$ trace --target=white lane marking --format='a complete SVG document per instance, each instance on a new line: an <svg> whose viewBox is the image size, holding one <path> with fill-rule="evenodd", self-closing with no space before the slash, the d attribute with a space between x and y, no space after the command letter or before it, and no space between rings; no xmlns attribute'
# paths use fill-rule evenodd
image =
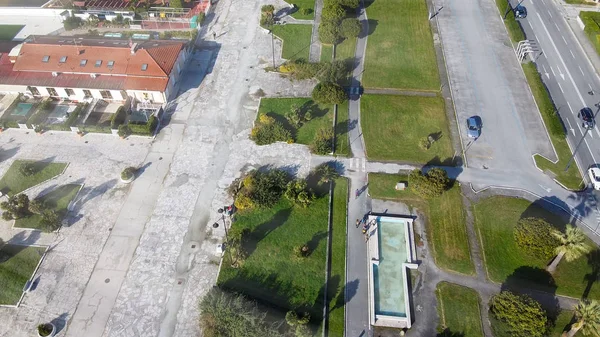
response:
<svg viewBox="0 0 600 337"><path fill-rule="evenodd" d="M588 83L588 85L591 91L593 91L593 90L592 86Z"/></svg>
<svg viewBox="0 0 600 337"><path fill-rule="evenodd" d="M553 66L550 66L551 70L551 71L554 77L555 76L556 77L555 73L552 67Z"/></svg>
<svg viewBox="0 0 600 337"><path fill-rule="evenodd" d="M572 114L575 115L574 111L571 106L569 102L567 102L567 104Z"/></svg>
<svg viewBox="0 0 600 337"><path fill-rule="evenodd" d="M570 129L573 134L574 136L575 134L574 129L573 129L571 124L569 120L570 119L566 119L569 126L569 131Z"/></svg>
<svg viewBox="0 0 600 337"><path fill-rule="evenodd" d="M575 83L562 57L559 52L557 47L552 39L551 35L550 34L539 13L536 13L554 49L558 57L566 71L569 78L583 106L585 106L585 102L583 98L579 92Z"/></svg>
<svg viewBox="0 0 600 337"><path fill-rule="evenodd" d="M597 124L595 127L596 134L600 137L600 129L599 131Z"/></svg>
<svg viewBox="0 0 600 337"><path fill-rule="evenodd" d="M542 65L542 67L545 73L547 73L547 71L544 65Z"/></svg>
<svg viewBox="0 0 600 337"><path fill-rule="evenodd" d="M552 15L548 9L547 11L551 18L552 18Z"/></svg>
<svg viewBox="0 0 600 337"><path fill-rule="evenodd" d="M564 95L564 92L561 85L559 85L561 84L557 82L559 88L562 94L563 93Z"/></svg>
<svg viewBox="0 0 600 337"><path fill-rule="evenodd" d="M557 22L554 23L559 32L560 32L560 29L556 23Z"/></svg>
<svg viewBox="0 0 600 337"><path fill-rule="evenodd" d="M578 65L578 67L583 76L585 76L585 74L581 67L581 66Z"/></svg>
<svg viewBox="0 0 600 337"><path fill-rule="evenodd" d="M575 59L575 56L573 52L571 52L573 51L569 49L570 52L573 58Z"/></svg>
<svg viewBox="0 0 600 337"><path fill-rule="evenodd" d="M568 44L564 36L561 35L562 38L566 45L568 45Z"/></svg>

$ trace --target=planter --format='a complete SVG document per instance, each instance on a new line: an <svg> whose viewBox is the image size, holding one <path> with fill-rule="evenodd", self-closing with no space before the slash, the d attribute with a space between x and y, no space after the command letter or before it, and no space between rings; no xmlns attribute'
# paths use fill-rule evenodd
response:
<svg viewBox="0 0 600 337"><path fill-rule="evenodd" d="M126 167L122 172L120 176L120 179L122 183L131 183L135 178L135 173L137 170L136 168L132 167Z"/></svg>
<svg viewBox="0 0 600 337"><path fill-rule="evenodd" d="M38 337L50 337L54 336L56 332L56 328L54 324L50 323L46 323L38 325L37 329L37 333Z"/></svg>
<svg viewBox="0 0 600 337"><path fill-rule="evenodd" d="M126 184L130 183L134 180L134 176L130 176L129 178L125 179L122 177L121 176L120 180L122 183L126 183Z"/></svg>

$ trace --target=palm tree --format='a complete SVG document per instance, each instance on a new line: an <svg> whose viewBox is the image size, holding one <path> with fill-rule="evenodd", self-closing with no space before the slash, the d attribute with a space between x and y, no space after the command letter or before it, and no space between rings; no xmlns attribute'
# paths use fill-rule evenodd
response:
<svg viewBox="0 0 600 337"><path fill-rule="evenodd" d="M585 336L595 336L600 337L600 302L593 300L582 300L575 309L575 315L576 321L568 332L562 335L564 336L572 337L580 330Z"/></svg>
<svg viewBox="0 0 600 337"><path fill-rule="evenodd" d="M335 163L331 162L328 162L321 164L315 168L315 172L319 177L319 182L322 183L328 183L329 181L337 179L340 175L335 168Z"/></svg>
<svg viewBox="0 0 600 337"><path fill-rule="evenodd" d="M570 262L591 251L591 247L585 242L586 238L583 232L578 228L567 224L565 233L563 233L556 231L552 234L559 240L560 244L556 249L556 253L557 255L552 262L547 268L547 272L554 273L560 261L561 261L564 256L568 262Z"/></svg>

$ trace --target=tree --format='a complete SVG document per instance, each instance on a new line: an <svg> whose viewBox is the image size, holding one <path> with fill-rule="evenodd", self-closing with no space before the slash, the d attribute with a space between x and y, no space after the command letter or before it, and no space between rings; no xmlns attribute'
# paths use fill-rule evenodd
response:
<svg viewBox="0 0 600 337"><path fill-rule="evenodd" d="M330 154L333 150L333 146L334 134L332 129L326 127L318 130L316 135L310 147L313 153L323 155Z"/></svg>
<svg viewBox="0 0 600 337"><path fill-rule="evenodd" d="M600 303L596 300L584 300L579 302L575 310L576 323L572 324L570 329L566 336L573 337L580 330L585 336L600 336Z"/></svg>
<svg viewBox="0 0 600 337"><path fill-rule="evenodd" d="M316 102L326 104L341 104L347 99L347 95L341 86L331 82L323 82L316 85L312 92L312 97Z"/></svg>
<svg viewBox="0 0 600 337"><path fill-rule="evenodd" d="M41 199L37 198L37 199L32 200L29 205L29 210L31 213L38 214L42 214L46 207L44 203Z"/></svg>
<svg viewBox="0 0 600 337"><path fill-rule="evenodd" d="M277 329L277 325L269 324L265 321L266 313L258 310L255 303L238 294L225 292L217 287L213 287L203 298L200 303L200 323L204 337L218 337L222 336L237 337L275 337L280 335Z"/></svg>
<svg viewBox="0 0 600 337"><path fill-rule="evenodd" d="M528 296L524 295L518 295L508 291L504 291L492 297L490 304L490 311L493 316L507 325L511 336L514 337L539 337L544 336L547 328L547 317L545 312L542 308L540 304Z"/></svg>
<svg viewBox="0 0 600 337"><path fill-rule="evenodd" d="M416 169L411 172L409 176L409 187L418 195L424 198L432 198L440 195L447 189L449 182L446 171L439 168L433 168L426 173L428 174L423 174L420 170Z"/></svg>
<svg viewBox="0 0 600 337"><path fill-rule="evenodd" d="M72 30L77 28L81 26L83 23L81 18L74 16L73 16L66 18L63 22L63 23L65 30Z"/></svg>
<svg viewBox="0 0 600 337"><path fill-rule="evenodd" d="M319 177L319 183L328 183L329 181L337 179L340 175L332 165L332 163L328 162L321 164L314 169L315 174Z"/></svg>
<svg viewBox="0 0 600 337"><path fill-rule="evenodd" d="M341 36L339 31L339 27L337 22L327 21L322 21L320 25L318 30L319 36L319 40L324 44L329 44L331 45L339 43L341 39Z"/></svg>
<svg viewBox="0 0 600 337"><path fill-rule="evenodd" d="M326 4L323 8L321 17L323 22L331 22L337 24L346 16L346 12L343 7L342 7L337 3Z"/></svg>
<svg viewBox="0 0 600 337"><path fill-rule="evenodd" d="M354 9L359 7L359 0L337 0L338 3L343 6L346 7Z"/></svg>
<svg viewBox="0 0 600 337"><path fill-rule="evenodd" d="M293 142L291 134L281 123L266 115L260 115L259 120L254 127L251 132L250 139L254 141L258 145L264 145L271 144L275 142L280 141Z"/></svg>
<svg viewBox="0 0 600 337"><path fill-rule="evenodd" d="M556 248L560 243L558 239L553 235L555 231L554 227L542 219L530 217L530 218L519 219L514 231L514 237L517 244L524 252L543 259L548 260L554 256L554 252Z"/></svg>
<svg viewBox="0 0 600 337"><path fill-rule="evenodd" d="M343 80L348 76L350 72L349 65L345 60L335 60L331 62L323 62L321 69L317 77L321 82L327 82L338 83Z"/></svg>
<svg viewBox="0 0 600 337"><path fill-rule="evenodd" d="M29 213L29 197L25 194L21 194L15 195L9 197L7 201L0 203L0 207L3 211L2 218L7 221L11 220L15 220L21 218L25 216Z"/></svg>
<svg viewBox="0 0 600 337"><path fill-rule="evenodd" d="M346 37L344 38L358 37L362 29L362 27L358 19L354 18L346 18L342 20L340 27L340 32L341 36Z"/></svg>
<svg viewBox="0 0 600 337"><path fill-rule="evenodd" d="M238 204L237 199L245 195L249 200L251 206L266 207L270 207L278 201L285 190L289 179L288 175L284 171L276 169L271 169L271 170L264 172L256 170L252 171L244 180L242 189L236 198L236 206Z"/></svg>
<svg viewBox="0 0 600 337"><path fill-rule="evenodd" d="M558 231L553 232L553 236L559 240L559 246L554 250L557 255L547 269L548 272L553 273L555 272L558 265L564 256L568 263L591 251L591 247L586 242L585 234L578 228L570 225L566 225L565 234Z"/></svg>
<svg viewBox="0 0 600 337"><path fill-rule="evenodd" d="M285 194L286 198L295 203L303 207L307 207L314 200L314 196L312 192L308 190L306 181L302 179L297 179L291 181L287 183Z"/></svg>
<svg viewBox="0 0 600 337"><path fill-rule="evenodd" d="M41 223L43 227L47 232L51 232L57 230L61 225L61 220L60 216L58 212L54 210L44 210L41 215Z"/></svg>
<svg viewBox="0 0 600 337"><path fill-rule="evenodd" d="M183 8L183 5L182 0L169 0L169 7L174 8Z"/></svg>

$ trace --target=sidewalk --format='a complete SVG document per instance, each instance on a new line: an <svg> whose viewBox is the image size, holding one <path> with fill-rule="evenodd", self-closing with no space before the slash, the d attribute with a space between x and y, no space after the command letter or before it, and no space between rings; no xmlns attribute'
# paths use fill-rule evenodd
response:
<svg viewBox="0 0 600 337"><path fill-rule="evenodd" d="M319 62L321 57L321 50L322 50L320 41L319 36L319 27L321 20L321 14L323 7L323 0L315 0L314 17L313 25L312 30L310 50L309 57L309 62Z"/></svg>

